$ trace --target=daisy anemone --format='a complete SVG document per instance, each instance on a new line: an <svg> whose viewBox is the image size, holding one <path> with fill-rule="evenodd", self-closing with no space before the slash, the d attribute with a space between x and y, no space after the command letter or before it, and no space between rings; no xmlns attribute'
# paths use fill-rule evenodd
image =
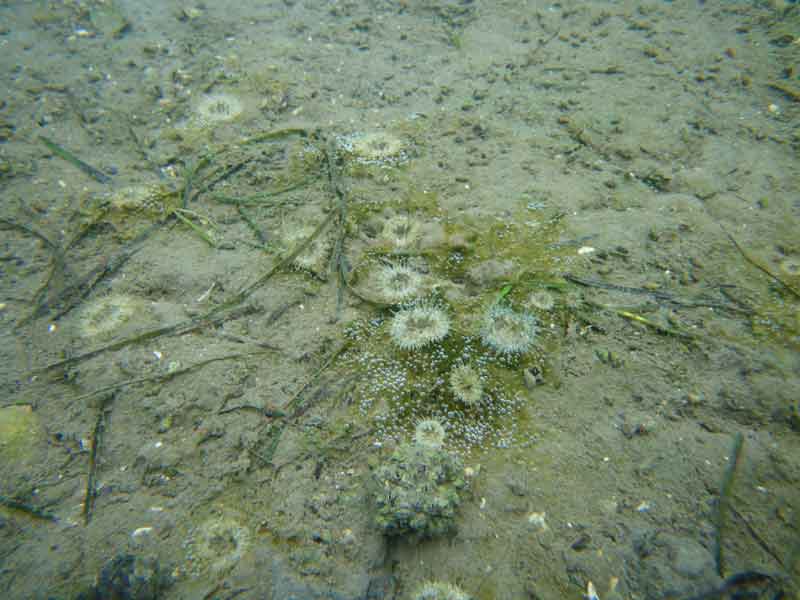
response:
<svg viewBox="0 0 800 600"><path fill-rule="evenodd" d="M430 448L439 448L443 445L446 435L444 427L438 420L432 419L425 419L418 422L415 428L414 441L418 445Z"/></svg>
<svg viewBox="0 0 800 600"><path fill-rule="evenodd" d="M440 341L448 334L450 327L450 318L445 310L434 305L424 304L418 304L398 311L394 316L391 323L390 334L392 339L398 347L404 350L416 350L434 342Z"/></svg>
<svg viewBox="0 0 800 600"><path fill-rule="evenodd" d="M331 250L331 240L324 232L309 243L292 261L293 265L299 269L314 272L324 270ZM285 238L287 244L292 251L299 244L303 243L316 232L316 227L311 225L303 225L297 228L287 231Z"/></svg>
<svg viewBox="0 0 800 600"><path fill-rule="evenodd" d="M421 289L422 279L421 274L407 266L403 265L383 265L378 271L376 275L376 282L381 296L392 303L398 303L410 300L419 294Z"/></svg>
<svg viewBox="0 0 800 600"><path fill-rule="evenodd" d="M481 339L488 346L500 354L510 355L524 353L531 349L537 338L538 329L536 319L531 313L517 312L507 306L495 305L486 314L481 332Z"/></svg>
<svg viewBox="0 0 800 600"><path fill-rule="evenodd" d="M470 600L470 596L458 587L449 583L439 582L427 582L417 589L413 596L413 600Z"/></svg>
<svg viewBox="0 0 800 600"><path fill-rule="evenodd" d="M382 237L397 249L402 250L410 248L416 243L421 234L421 227L419 222L410 216L396 215L386 220L383 227Z"/></svg>
<svg viewBox="0 0 800 600"><path fill-rule="evenodd" d="M473 406L478 405L483 397L483 383L479 371L471 365L464 364L454 367L451 371L449 381L451 390L456 398L468 406Z"/></svg>

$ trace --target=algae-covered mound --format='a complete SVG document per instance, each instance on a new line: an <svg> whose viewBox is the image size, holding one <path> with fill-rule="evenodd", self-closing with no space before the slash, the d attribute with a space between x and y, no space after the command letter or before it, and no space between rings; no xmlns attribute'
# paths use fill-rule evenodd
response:
<svg viewBox="0 0 800 600"><path fill-rule="evenodd" d="M446 533L454 528L455 512L461 501L459 493L466 485L463 475L463 467L459 458L443 449L417 444L406 444L399 447L373 474L376 485L377 524L386 535L400 535L409 534L429 537Z"/></svg>

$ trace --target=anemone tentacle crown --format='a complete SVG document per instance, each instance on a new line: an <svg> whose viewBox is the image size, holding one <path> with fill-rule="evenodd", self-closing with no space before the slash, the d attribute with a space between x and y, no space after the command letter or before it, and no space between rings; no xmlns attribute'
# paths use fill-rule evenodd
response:
<svg viewBox="0 0 800 600"><path fill-rule="evenodd" d="M404 350L416 350L434 342L439 341L446 337L450 329L450 319L445 309L432 305L422 304L399 310L392 319L390 333L395 344Z"/></svg>
<svg viewBox="0 0 800 600"><path fill-rule="evenodd" d="M481 334L483 342L498 353L508 355L524 353L531 349L536 340L538 329L535 317L531 313L518 312L507 306L494 305L485 316Z"/></svg>

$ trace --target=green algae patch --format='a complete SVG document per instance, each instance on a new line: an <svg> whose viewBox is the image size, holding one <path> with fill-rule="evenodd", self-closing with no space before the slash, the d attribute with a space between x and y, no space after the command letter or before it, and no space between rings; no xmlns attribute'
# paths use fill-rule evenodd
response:
<svg viewBox="0 0 800 600"><path fill-rule="evenodd" d="M770 299L755 307L755 313L751 318L751 327L754 334L768 339L772 342L798 350L800 350L800 303L792 299L778 298Z"/></svg>
<svg viewBox="0 0 800 600"><path fill-rule="evenodd" d="M39 455L39 446L38 441L42 439L43 431L39 418L30 406L26 405L0 407L0 464L12 466L12 471L15 464L31 464Z"/></svg>

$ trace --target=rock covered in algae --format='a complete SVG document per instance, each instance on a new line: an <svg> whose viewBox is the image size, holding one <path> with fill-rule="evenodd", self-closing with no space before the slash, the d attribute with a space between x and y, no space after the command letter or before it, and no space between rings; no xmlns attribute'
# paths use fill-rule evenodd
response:
<svg viewBox="0 0 800 600"><path fill-rule="evenodd" d="M375 497L377 508L376 523L386 535L401 535L408 534L426 537L440 535L453 529L456 510L461 501L460 492L466 485L463 475L463 466L459 458L440 447L434 447L417 444L402 444L373 474L377 490Z"/></svg>

